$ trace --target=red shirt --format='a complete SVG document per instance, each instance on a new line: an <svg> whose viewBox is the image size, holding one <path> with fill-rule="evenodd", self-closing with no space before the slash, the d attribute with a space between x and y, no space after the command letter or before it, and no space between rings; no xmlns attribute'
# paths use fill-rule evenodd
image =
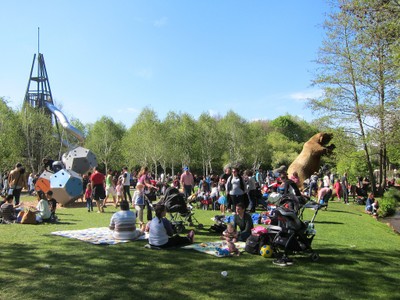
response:
<svg viewBox="0 0 400 300"><path fill-rule="evenodd" d="M103 175L103 174L99 172L96 172L91 175L90 179L93 184L94 185L103 184L105 179L105 175Z"/></svg>

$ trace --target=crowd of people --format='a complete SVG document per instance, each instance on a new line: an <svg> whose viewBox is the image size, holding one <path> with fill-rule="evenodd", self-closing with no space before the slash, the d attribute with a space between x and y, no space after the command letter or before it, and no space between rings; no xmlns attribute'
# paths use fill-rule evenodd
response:
<svg viewBox="0 0 400 300"><path fill-rule="evenodd" d="M198 176L190 171L189 167L184 167L181 173L172 176L162 173L157 179L146 166L135 172L129 172L128 167L123 167L120 171L108 170L106 175L97 168L93 168L92 172L83 175L83 188L81 200L85 199L88 212L92 212L95 206L98 213L103 213L110 199L115 208L119 206L121 210L112 216L109 227L114 233L115 239L136 239L148 231L150 245L158 247L166 247L190 243L194 241L194 233L190 232L187 237L173 235L172 224L165 218L166 212L166 206L153 203L159 195L163 195L168 187L174 187L181 190L187 200L196 201L204 209L218 209L222 215L230 212L234 215L232 224L224 234L230 245L231 252L237 253L232 241L245 241L251 233L253 226L253 221L250 214L260 205L265 208L268 204L276 204L283 194L292 194L298 197L315 198L321 204L325 204L334 196L349 205L349 196L353 191L354 187L348 183L347 173L337 176L328 173L322 176L315 172L299 189L299 177L297 173L287 174L284 170L277 173L272 171L254 170L241 170L235 167L226 167L221 175ZM30 194L34 194L35 180L34 176L30 173L27 182L24 178L25 170L20 162L2 180L3 189L5 196L1 205L3 220L7 222L20 222L24 211L23 205L20 201L21 192L24 187ZM36 191L37 205L27 208L36 215L36 222L48 222L56 220L55 214L57 203L50 190L45 194L41 191ZM376 217L379 205L371 192L366 199L366 212ZM355 187L365 192L369 190L369 182L367 178L360 178ZM50 166L54 169L54 162L44 161L45 166ZM147 225L144 217L147 210Z"/></svg>

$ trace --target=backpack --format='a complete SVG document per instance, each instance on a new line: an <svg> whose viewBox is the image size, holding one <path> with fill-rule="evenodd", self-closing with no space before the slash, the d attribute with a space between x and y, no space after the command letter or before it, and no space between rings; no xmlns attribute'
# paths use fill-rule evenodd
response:
<svg viewBox="0 0 400 300"><path fill-rule="evenodd" d="M269 238L267 234L251 234L246 241L245 250L247 252L251 254L259 254L260 248L264 245L269 244Z"/></svg>

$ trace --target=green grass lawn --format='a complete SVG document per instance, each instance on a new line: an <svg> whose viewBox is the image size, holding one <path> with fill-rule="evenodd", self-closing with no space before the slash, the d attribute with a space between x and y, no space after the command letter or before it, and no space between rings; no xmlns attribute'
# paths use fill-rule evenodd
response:
<svg viewBox="0 0 400 300"><path fill-rule="evenodd" d="M0 225L0 299L187 299L382 299L400 299L398 287L400 281L399 262L400 237L384 224L363 213L364 207L331 202L328 211L320 211L317 216L315 226L317 233L312 246L320 255L319 262L311 262L307 256L293 256L295 262L294 266L282 267L273 265L271 259L245 253L238 257L218 258L190 250L175 249L158 251L144 248L145 240L109 246L94 245L77 240L51 235L51 231L79 229L107 226L110 218L115 209L109 206L104 214L88 213L84 207L59 209L57 214L62 221L58 224L30 225ZM210 219L218 212L196 210L196 218L208 228L214 223ZM206 230L196 230L196 242L219 240L219 236L210 233ZM310 219L314 211L306 210L304 219ZM226 269L228 277L222 277L220 273Z"/></svg>

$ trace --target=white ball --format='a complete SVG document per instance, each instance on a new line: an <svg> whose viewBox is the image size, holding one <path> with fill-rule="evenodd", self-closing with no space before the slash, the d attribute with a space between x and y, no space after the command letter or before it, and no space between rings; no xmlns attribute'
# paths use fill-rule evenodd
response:
<svg viewBox="0 0 400 300"><path fill-rule="evenodd" d="M228 274L228 272L226 271L222 271L221 274L222 276L226 277Z"/></svg>

